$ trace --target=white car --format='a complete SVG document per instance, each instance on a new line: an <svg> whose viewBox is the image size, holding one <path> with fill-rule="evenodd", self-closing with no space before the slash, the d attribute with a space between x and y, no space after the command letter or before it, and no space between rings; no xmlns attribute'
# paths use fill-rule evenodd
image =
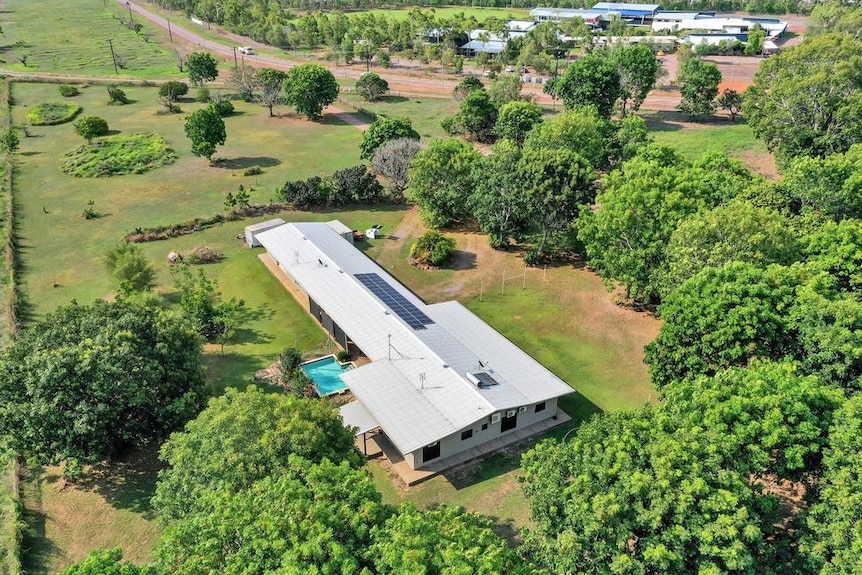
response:
<svg viewBox="0 0 862 575"><path fill-rule="evenodd" d="M253 48L251 47L244 46L239 48L239 52L242 54L247 55L254 55L255 53Z"/></svg>

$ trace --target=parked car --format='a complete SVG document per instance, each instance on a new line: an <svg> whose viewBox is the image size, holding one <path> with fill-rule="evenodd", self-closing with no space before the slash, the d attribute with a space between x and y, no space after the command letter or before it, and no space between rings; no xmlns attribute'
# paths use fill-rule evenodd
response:
<svg viewBox="0 0 862 575"><path fill-rule="evenodd" d="M251 47L243 46L239 48L239 52L242 54L247 55L254 55L255 53L253 48Z"/></svg>

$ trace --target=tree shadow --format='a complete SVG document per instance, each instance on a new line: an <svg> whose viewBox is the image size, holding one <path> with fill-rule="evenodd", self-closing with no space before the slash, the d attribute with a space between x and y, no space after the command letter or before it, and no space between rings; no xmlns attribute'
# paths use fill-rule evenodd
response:
<svg viewBox="0 0 862 575"><path fill-rule="evenodd" d="M211 165L214 167L233 170L246 169L256 166L261 168L268 167L273 167L281 164L281 160L271 157L237 157L239 158L224 159L220 158L213 161Z"/></svg>
<svg viewBox="0 0 862 575"><path fill-rule="evenodd" d="M502 519L496 516L488 516L493 522L491 528L495 534L508 542L513 547L517 547L522 541L520 530L515 527L514 520L510 518Z"/></svg>
<svg viewBox="0 0 862 575"><path fill-rule="evenodd" d="M688 121L686 117L681 112L669 111L657 111L643 116L647 128L651 131L665 132L676 131L683 129L682 123Z"/></svg>
<svg viewBox="0 0 862 575"><path fill-rule="evenodd" d="M145 447L130 449L113 461L95 465L87 469L83 477L74 482L75 488L96 493L103 497L114 508L128 510L138 513L149 519L155 517L151 502L159 472L164 466L158 459L159 445L154 443ZM56 484L65 480L55 474L46 476L46 483Z"/></svg>
<svg viewBox="0 0 862 575"><path fill-rule="evenodd" d="M109 129L105 135L108 136L113 136L118 135L122 133L120 130L113 129Z"/></svg>
<svg viewBox="0 0 862 575"><path fill-rule="evenodd" d="M379 98L378 97L378 101L382 102L391 103L401 103L406 102L410 100L409 98L403 96L393 95L386 95Z"/></svg>
<svg viewBox="0 0 862 575"><path fill-rule="evenodd" d="M468 270L476 268L476 260L477 258L475 253L462 250L455 250L453 253L453 257L452 264L448 267L455 270Z"/></svg>
<svg viewBox="0 0 862 575"><path fill-rule="evenodd" d="M19 152L18 155L28 157L42 154L42 152L36 151L28 151L26 152Z"/></svg>
<svg viewBox="0 0 862 575"><path fill-rule="evenodd" d="M25 573L47 573L54 559L62 554L61 548L46 536L47 515L42 512L41 491L44 486L41 476L44 468L36 466L26 468L22 480L23 486L22 501L24 509L22 513L23 527L21 531L21 563Z"/></svg>

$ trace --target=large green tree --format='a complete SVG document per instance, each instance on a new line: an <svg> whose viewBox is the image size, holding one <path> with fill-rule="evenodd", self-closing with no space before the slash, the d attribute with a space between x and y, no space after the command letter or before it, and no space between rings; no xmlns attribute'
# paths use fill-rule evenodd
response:
<svg viewBox="0 0 862 575"><path fill-rule="evenodd" d="M851 146L845 153L834 153L822 158L804 156L788 160L784 176L776 185L778 193L787 199L794 212L805 214L818 213L837 221L846 218L862 218L862 179L859 175L862 170L862 143Z"/></svg>
<svg viewBox="0 0 862 575"><path fill-rule="evenodd" d="M498 108L491 99L488 92L484 90L474 90L465 97L461 103L459 111L455 117L456 121L470 137L477 141L486 143L493 141L495 137L494 128L497 120Z"/></svg>
<svg viewBox="0 0 862 575"><path fill-rule="evenodd" d="M620 79L621 104L623 116L629 107L634 111L638 110L649 92L653 87L658 79L661 68L661 64L657 59L652 49L645 44L638 43L618 48L611 52L611 57L616 66Z"/></svg>
<svg viewBox="0 0 862 575"><path fill-rule="evenodd" d="M278 471L238 491L225 489L204 491L199 499L200 509L168 525L155 554L157 567L174 575L196 575L204 573L218 573L226 575L263 575L273 573L361 575L369 563L362 556L370 544L372 528L385 518L387 511L370 475L343 462L336 464L326 460L316 464L295 454L282 460Z"/></svg>
<svg viewBox="0 0 862 575"><path fill-rule="evenodd" d="M421 573L425 575L453 575L460 573L478 575L525 575L531 572L510 545L492 530L493 523L489 518L444 505L433 510L421 512L416 510L412 503L406 503L381 526L374 530L373 543L366 552L378 575L396 575L408 573Z"/></svg>
<svg viewBox="0 0 862 575"><path fill-rule="evenodd" d="M561 113L540 123L528 133L524 141L524 151L550 149L567 149L573 151L590 162L594 166L601 166L604 152L605 140L605 133L604 122L596 114L594 110L584 109Z"/></svg>
<svg viewBox="0 0 862 575"><path fill-rule="evenodd" d="M593 54L578 59L566 69L565 74L556 82L554 89L558 97L562 98L566 111L584 107L594 107L601 118L609 118L613 110L614 105L621 94L620 75L615 65L610 59L598 54Z"/></svg>
<svg viewBox="0 0 862 575"><path fill-rule="evenodd" d="M335 101L339 92L339 87L332 72L319 64L307 63L293 67L288 71L284 84L284 99L287 104L292 106L301 114L305 115L308 119L315 120L319 118L324 108Z"/></svg>
<svg viewBox="0 0 862 575"><path fill-rule="evenodd" d="M679 72L677 80L680 86L681 100L678 109L689 116L698 117L712 114L715 110L719 84L721 80L721 74L716 64L696 58L690 58L683 63Z"/></svg>
<svg viewBox="0 0 862 575"><path fill-rule="evenodd" d="M470 203L473 216L478 223L481 230L488 235L489 243L496 248L506 247L510 238L520 239L525 231L529 220L529 199L524 181L524 175L520 168L520 150L513 142L504 140L496 145L492 153L481 158L475 165Z"/></svg>
<svg viewBox="0 0 862 575"><path fill-rule="evenodd" d="M187 424L185 430L175 434L162 447L160 456L169 466L160 473L153 504L163 518L173 520L203 508L202 498L210 491L242 491L261 479L286 473L289 455L296 455L314 464L326 459L336 462L346 462L357 468L362 461L354 445L354 434L345 427L337 411L328 403L263 392L251 386L244 391L229 390L222 396L210 400L209 405L198 417Z"/></svg>
<svg viewBox="0 0 862 575"><path fill-rule="evenodd" d="M72 460L96 462L114 457L125 448L161 439L196 415L202 406L206 396L199 339L182 321L166 312L125 302L110 303L99 300L90 305L71 304L58 309L24 331L19 339L0 354L0 430L17 451L44 463Z"/></svg>
<svg viewBox="0 0 862 575"><path fill-rule="evenodd" d="M450 138L433 140L428 147L417 153L413 160L409 174L408 198L419 206L421 217L429 226L437 228L446 226L469 215L468 202L472 174L474 166L481 156L473 146L460 140Z"/></svg>
<svg viewBox="0 0 862 575"><path fill-rule="evenodd" d="M360 77L355 86L355 90L367 101L375 101L384 95L389 91L389 86L387 81L375 73L367 72Z"/></svg>
<svg viewBox="0 0 862 575"><path fill-rule="evenodd" d="M542 122L542 110L539 105L531 101L514 100L502 105L499 112L494 130L498 137L510 139L518 145L522 146L527 135L533 128Z"/></svg>
<svg viewBox="0 0 862 575"><path fill-rule="evenodd" d="M788 310L794 299L799 280L795 271L775 265L766 270L750 263L731 262L720 268L705 268L668 295L658 310L664 323L656 340L646 347L646 361L650 366L650 373L653 384L660 388L671 381L704 374L709 375L728 367L747 365L753 358L778 359L793 351Z"/></svg>
<svg viewBox="0 0 862 575"><path fill-rule="evenodd" d="M187 117L185 124L185 133L192 143L192 153L197 156L203 157L211 161L218 145L224 145L227 135L224 120L212 108L208 107L197 110Z"/></svg>
<svg viewBox="0 0 862 575"><path fill-rule="evenodd" d="M862 66L862 42L848 34L824 34L806 38L803 43L765 61L756 75L754 83L744 94L743 114L757 137L764 140L768 148L776 153L780 161L785 162L797 156L823 157L846 151L852 144L862 142L862 75L858 72Z"/></svg>
<svg viewBox="0 0 862 575"><path fill-rule="evenodd" d="M819 484L820 500L811 508L808 517L808 525L812 532L803 548L812 561L815 572L821 575L848 575L862 572L862 523L859 519L862 515L862 447L862 393L850 399L836 414L835 421L829 436L829 447L824 458L825 468Z"/></svg>
<svg viewBox="0 0 862 575"><path fill-rule="evenodd" d="M185 68L188 74L190 83L194 86L200 87L214 80L218 77L218 62L211 54L204 52L193 52L187 56L185 63Z"/></svg>
<svg viewBox="0 0 862 575"><path fill-rule="evenodd" d="M420 136L417 131L413 128L410 120L380 116L371 123L367 130L363 132L361 141L359 146L361 159L371 160L374 156L375 152L380 146L389 141L404 138L419 140Z"/></svg>

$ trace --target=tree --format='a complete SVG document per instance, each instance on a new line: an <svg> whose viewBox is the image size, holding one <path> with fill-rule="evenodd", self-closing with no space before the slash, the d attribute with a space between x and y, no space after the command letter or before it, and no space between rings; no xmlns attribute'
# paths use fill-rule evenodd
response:
<svg viewBox="0 0 862 575"><path fill-rule="evenodd" d="M625 116L629 102L633 111L638 111L644 100L657 81L662 67L651 48L645 44L633 44L615 49L610 55L615 64L620 80L620 95L622 107L622 115Z"/></svg>
<svg viewBox="0 0 862 575"><path fill-rule="evenodd" d="M18 150L20 143L19 137L17 131L14 127L9 127L0 133L0 152L10 154Z"/></svg>
<svg viewBox="0 0 862 575"><path fill-rule="evenodd" d="M523 575L530 572L507 542L494 533L491 520L486 517L444 505L428 511L417 511L412 503L406 503L382 525L374 529L373 542L366 553L378 575L392 575L406 573L444 574L465 573L480 575L506 574Z"/></svg>
<svg viewBox="0 0 862 575"><path fill-rule="evenodd" d="M333 75L328 69L316 64L307 63L293 67L287 73L284 85L284 99L287 104L292 106L301 114L305 115L308 119L315 120L320 117L323 108L333 103L337 98L339 91L339 87Z"/></svg>
<svg viewBox="0 0 862 575"><path fill-rule="evenodd" d="M742 96L735 90L731 88L727 88L723 92L717 99L717 103L720 108L725 109L731 114L731 121L735 120L741 111L743 100Z"/></svg>
<svg viewBox="0 0 862 575"><path fill-rule="evenodd" d="M150 290L155 284L155 272L138 244L124 242L105 253L105 261L107 269L118 283L118 293L123 295Z"/></svg>
<svg viewBox="0 0 862 575"><path fill-rule="evenodd" d="M203 52L192 52L186 57L185 66L191 84L199 88L204 86L206 83L214 81L218 76L218 63L214 56L209 53Z"/></svg>
<svg viewBox="0 0 862 575"><path fill-rule="evenodd" d="M822 158L804 156L789 160L785 170L785 177L776 184L776 191L788 199L795 213L807 214L818 213L836 221L848 218L862 218L862 182L858 176L859 171L862 167L862 145L853 145L844 153L835 153Z"/></svg>
<svg viewBox="0 0 862 575"><path fill-rule="evenodd" d="M608 59L597 54L593 54L578 59L566 69L565 73L558 81L555 86L557 96L563 100L565 109L570 110L591 106L595 108L601 118L609 118L615 103L621 94L620 76L614 63Z"/></svg>
<svg viewBox="0 0 862 575"><path fill-rule="evenodd" d="M261 68L257 74L256 99L259 103L268 108L270 117L274 117L273 110L274 106L282 102L283 99L282 92L287 74L283 71L270 68Z"/></svg>
<svg viewBox="0 0 862 575"><path fill-rule="evenodd" d="M0 397L4 406L0 419L0 429L15 450L43 463L54 463L66 460L90 463L112 458L128 447L160 439L181 426L199 411L207 394L203 374L199 338L181 322L164 311L123 302L97 301L87 306L73 304L59 308L28 329L0 355Z"/></svg>
<svg viewBox="0 0 862 575"><path fill-rule="evenodd" d="M481 80L477 77L468 75L457 84L453 91L453 95L455 99L462 100L473 91L478 90L484 90L485 88Z"/></svg>
<svg viewBox="0 0 862 575"><path fill-rule="evenodd" d="M402 119L378 116L363 133L359 147L360 151L360 156L362 159L371 160L374 156L377 149L387 142L398 139L407 138L419 141L420 137L417 131L413 128L410 119Z"/></svg>
<svg viewBox="0 0 862 575"><path fill-rule="evenodd" d="M389 180L393 193L392 198L396 200L400 199L409 182L408 178L410 166L415 155L425 147L417 139L409 138L400 138L388 141L376 148L371 164L375 173L382 175Z"/></svg>
<svg viewBox="0 0 862 575"><path fill-rule="evenodd" d="M463 128L469 136L480 142L488 142L494 139L494 127L496 123L498 110L496 106L491 100L488 92L484 90L475 90L465 97L456 116L456 123Z"/></svg>
<svg viewBox="0 0 862 575"><path fill-rule="evenodd" d="M858 552L862 541L862 523L858 520L862 513L862 499L858 496L862 490L862 478L858 472L862 467L862 395L858 394L848 400L836 414L834 424L829 434L829 445L824 458L824 471L820 480L820 499L811 508L807 518L808 526L812 533L803 546L804 553L814 562L815 572L824 575L833 575L857 573L862 569L862 555Z"/></svg>
<svg viewBox="0 0 862 575"><path fill-rule="evenodd" d="M488 90L488 94L493 104L498 108L510 102L521 100L521 91L523 86L523 82L518 74L501 74L492 82Z"/></svg>
<svg viewBox="0 0 862 575"><path fill-rule="evenodd" d="M175 280L175 287L180 295L180 306L186 319L195 330L199 334L208 341L214 341L224 344L227 335L235 330L242 317L245 304L244 300L233 297L228 300L223 300L221 294L218 290L218 282L207 277L203 270L199 269L196 275L186 266L182 266Z"/></svg>
<svg viewBox="0 0 862 575"><path fill-rule="evenodd" d="M375 73L367 72L361 75L355 86L356 91L367 101L375 101L388 92L389 88L388 82Z"/></svg>
<svg viewBox="0 0 862 575"><path fill-rule="evenodd" d="M226 130L224 120L214 111L210 107L197 110L187 117L185 124L185 133L192 143L192 153L197 156L204 157L211 162L216 150L216 145L224 145L226 138Z"/></svg>
<svg viewBox="0 0 862 575"><path fill-rule="evenodd" d="M516 100L508 102L500 108L494 130L498 136L512 140L519 146L523 145L528 133L537 125L542 122L542 109L534 102Z"/></svg>
<svg viewBox="0 0 862 575"><path fill-rule="evenodd" d="M428 226L435 228L443 227L468 215L467 195L464 191L469 189L473 167L480 157L479 152L471 145L460 140L448 138L432 141L428 147L415 155L409 173L408 198L419 206L420 214Z"/></svg>
<svg viewBox="0 0 862 575"><path fill-rule="evenodd" d="M160 86L159 91L159 96L165 98L170 102L175 102L187 94L189 89L188 85L183 82L175 81L168 81Z"/></svg>
<svg viewBox="0 0 862 575"><path fill-rule="evenodd" d="M591 266L607 281L618 281L625 287L627 296L643 301L656 301L659 293L659 271L663 265L667 243L679 222L701 209L717 204L718 189L705 180L705 171L691 169L674 151L653 145L645 148L639 155L605 177L603 190L596 198L598 210L581 210L578 224L578 237L584 245Z"/></svg>
<svg viewBox="0 0 862 575"><path fill-rule="evenodd" d="M123 105L128 103L128 99L124 91L116 84L109 84L106 89L109 97L108 105Z"/></svg>
<svg viewBox="0 0 862 575"><path fill-rule="evenodd" d="M859 107L862 102L862 88L854 64L862 54L862 47L856 38L843 34L824 34L807 38L803 43L765 61L756 75L754 83L744 94L743 113L755 135L764 141L770 151L774 151L782 163L798 156L826 157L831 154L844 152L854 143L862 142L862 114Z"/></svg>
<svg viewBox="0 0 862 575"><path fill-rule="evenodd" d="M810 235L802 239L804 258L812 270L825 272L835 279L835 288L847 294L855 294L862 290L862 251L858 250L862 243L862 221L855 219L846 219L839 222L826 222Z"/></svg>
<svg viewBox="0 0 862 575"><path fill-rule="evenodd" d="M78 135L86 139L90 144L94 138L106 135L111 131L106 120L97 116L85 116L73 124Z"/></svg>
<svg viewBox="0 0 862 575"><path fill-rule="evenodd" d="M319 463L325 460L341 462L358 469L363 460L355 445L353 432L345 427L336 409L326 402L299 399L289 395L266 393L251 385L244 391L229 389L221 396L211 399L206 408L180 432L174 434L161 448L160 457L169 466L160 472L153 503L162 518L171 521L205 509L204 497L211 491L240 492L266 477L282 475L289 470L289 456L298 456L308 463Z"/></svg>
<svg viewBox="0 0 862 575"><path fill-rule="evenodd" d="M243 64L230 69L228 84L233 87L243 100L248 102L253 100L260 87L259 69ZM281 90L280 84L278 87L278 94Z"/></svg>
<svg viewBox="0 0 862 575"><path fill-rule="evenodd" d="M598 117L593 109L582 109L569 112L563 112L542 122L536 126L527 135L524 142L524 151L550 149L565 149L573 151L589 161L594 166L600 166L603 162L605 139L605 131L603 121Z"/></svg>
<svg viewBox="0 0 862 575"><path fill-rule="evenodd" d="M284 387L289 387L296 373L302 370L298 369L302 362L302 353L295 347L286 349L279 355L280 375L280 382Z"/></svg>
<svg viewBox="0 0 862 575"><path fill-rule="evenodd" d="M705 268L668 295L658 310L664 323L657 338L645 348L645 362L649 364L652 383L660 389L671 381L699 375L712 375L718 370L736 366L744 366L754 359L779 359L792 352L790 322L785 312L794 299L799 280L792 272L780 266L772 266L765 270L749 263L731 262L720 268Z"/></svg>
<svg viewBox="0 0 862 575"><path fill-rule="evenodd" d="M756 56L762 53L766 36L766 32L759 24L755 24L750 30L745 44L744 53L745 56Z"/></svg>
<svg viewBox="0 0 862 575"><path fill-rule="evenodd" d="M721 80L721 74L716 64L704 61L697 58L693 58L686 61L682 66L678 75L678 80L682 97L678 109L689 116L694 117L712 114L715 109L715 101L718 94L718 86Z"/></svg>
<svg viewBox="0 0 862 575"><path fill-rule="evenodd" d="M726 454L714 446L721 445L718 434L708 429L683 426L659 408L645 408L635 411L622 411L596 417L580 426L568 442L543 441L522 457L523 482L535 528L528 533L522 551L553 574L655 573L681 575L736 572L750 574L769 572L769 559L764 557L764 520L759 511L764 505L745 476L725 470Z"/></svg>
<svg viewBox="0 0 862 575"><path fill-rule="evenodd" d="M157 567L176 575L189 575L203 573L243 573L249 575L263 575L269 573L336 573L347 575L367 573L368 562L362 556L370 543L372 530L386 517L388 509L379 502L381 498L370 475L343 462L336 464L326 460L314 463L292 454L284 462L278 472L238 491L220 490L205 491L200 497L200 510L169 524L155 553Z"/></svg>
<svg viewBox="0 0 862 575"><path fill-rule="evenodd" d="M482 231L487 234L490 245L495 248L507 247L510 238L520 239L525 231L530 219L528 213L530 206L520 164L521 151L513 142L505 140L496 145L492 153L482 158L475 164L470 205L473 216Z"/></svg>
<svg viewBox="0 0 862 575"><path fill-rule="evenodd" d="M122 561L123 556L122 549L118 547L110 549L98 549L91 552L86 558L71 565L58 574L61 575L157 575L153 567L145 567L141 568L128 561Z"/></svg>
<svg viewBox="0 0 862 575"><path fill-rule="evenodd" d="M662 297L665 297L685 281L705 267L719 267L731 261L744 261L763 267L773 263L788 265L799 259L801 251L799 244L787 218L772 209L756 207L744 201L735 200L712 209L699 212L680 222L672 234L665 250L665 260L660 280Z"/></svg>
<svg viewBox="0 0 862 575"><path fill-rule="evenodd" d="M544 255L548 241L572 226L582 205L592 203L595 195L593 170L588 161L571 150L525 150L519 164L527 194L528 212L531 223L540 230L541 238L537 254Z"/></svg>

